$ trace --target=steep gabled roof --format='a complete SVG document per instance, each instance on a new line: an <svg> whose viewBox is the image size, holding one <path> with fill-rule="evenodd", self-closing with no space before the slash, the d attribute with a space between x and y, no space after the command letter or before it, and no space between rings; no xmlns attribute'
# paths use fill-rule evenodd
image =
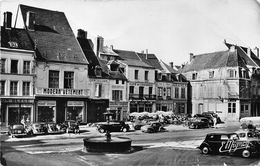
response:
<svg viewBox="0 0 260 166"><path fill-rule="evenodd" d="M168 72L177 74L178 72L167 64L162 61L161 62L165 67L168 71Z"/></svg>
<svg viewBox="0 0 260 166"><path fill-rule="evenodd" d="M37 48L36 53L38 60L46 61L63 62L75 63L84 64L89 64L83 53L76 39L64 13L62 12L54 11L22 5L20 7L25 27L26 19L27 12L31 12L35 13L35 30L27 30L31 39L33 43Z"/></svg>
<svg viewBox="0 0 260 166"><path fill-rule="evenodd" d="M7 29L3 27L1 27L1 47L5 48L16 49L29 50L33 51L34 50L30 40L27 33L24 29L19 29L15 28Z"/></svg>
<svg viewBox="0 0 260 166"><path fill-rule="evenodd" d="M106 54L114 56L118 56L118 54L113 51L113 49L107 46L103 46L101 51L100 54Z"/></svg>
<svg viewBox="0 0 260 166"><path fill-rule="evenodd" d="M238 52L243 59L245 60L246 64L252 66L256 66L256 64L259 68L260 66L260 60L254 53L250 48L250 58L247 54L248 48L241 46L239 46L228 43L225 42L225 45L229 48L231 48L231 46L235 46L235 47L238 51Z"/></svg>
<svg viewBox="0 0 260 166"><path fill-rule="evenodd" d="M221 51L212 53L208 53L199 55L195 55L191 62L182 69L180 70L183 72L194 71L198 71L206 69L210 69L224 67L234 67L239 66L245 68L247 68L242 59L236 52L237 51L232 52L229 50L225 51Z"/></svg>
<svg viewBox="0 0 260 166"><path fill-rule="evenodd" d="M143 62L144 62L148 64L156 69L160 70L164 70L163 69L160 64L157 58L154 54L149 54L137 53L137 54Z"/></svg>
<svg viewBox="0 0 260 166"><path fill-rule="evenodd" d="M119 56L118 60L119 60L124 63L130 66L141 67L147 68L151 68L154 69L154 67L142 61L141 60L138 56L136 52L132 51L120 50L114 50Z"/></svg>

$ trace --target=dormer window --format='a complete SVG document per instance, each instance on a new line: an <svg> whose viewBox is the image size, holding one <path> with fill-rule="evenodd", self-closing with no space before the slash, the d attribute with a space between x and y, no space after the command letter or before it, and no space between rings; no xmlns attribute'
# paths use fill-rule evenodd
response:
<svg viewBox="0 0 260 166"><path fill-rule="evenodd" d="M158 80L162 80L162 73L157 73L157 78Z"/></svg>
<svg viewBox="0 0 260 166"><path fill-rule="evenodd" d="M209 78L214 78L214 71L209 71Z"/></svg>
<svg viewBox="0 0 260 166"><path fill-rule="evenodd" d="M197 78L197 73L192 73L192 80L196 80Z"/></svg>
<svg viewBox="0 0 260 166"><path fill-rule="evenodd" d="M26 25L29 31L30 30L35 30L35 13L30 11L28 11L27 14L26 21Z"/></svg>
<svg viewBox="0 0 260 166"><path fill-rule="evenodd" d="M167 74L167 80L170 81L171 81L171 74Z"/></svg>
<svg viewBox="0 0 260 166"><path fill-rule="evenodd" d="M102 71L100 67L98 66L96 66L95 69L95 74L97 77L101 77L102 75Z"/></svg>

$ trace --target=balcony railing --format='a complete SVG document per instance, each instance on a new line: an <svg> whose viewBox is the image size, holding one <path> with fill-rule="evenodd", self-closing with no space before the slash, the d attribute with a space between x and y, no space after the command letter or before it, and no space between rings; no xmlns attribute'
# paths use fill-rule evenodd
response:
<svg viewBox="0 0 260 166"><path fill-rule="evenodd" d="M53 95L58 96L62 95L69 96L82 96L86 97L90 96L90 90L88 89L67 89L51 88L36 88L35 92L37 96L38 95Z"/></svg>
<svg viewBox="0 0 260 166"><path fill-rule="evenodd" d="M129 100L156 100L156 95L148 94L129 94Z"/></svg>

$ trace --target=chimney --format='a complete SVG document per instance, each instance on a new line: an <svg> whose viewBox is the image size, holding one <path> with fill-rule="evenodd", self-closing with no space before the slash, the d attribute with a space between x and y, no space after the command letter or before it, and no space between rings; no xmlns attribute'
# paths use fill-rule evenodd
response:
<svg viewBox="0 0 260 166"><path fill-rule="evenodd" d="M82 29L78 29L77 37L80 38L86 38L86 34L84 30Z"/></svg>
<svg viewBox="0 0 260 166"><path fill-rule="evenodd" d="M173 68L173 62L171 62L169 63L171 68Z"/></svg>
<svg viewBox="0 0 260 166"><path fill-rule="evenodd" d="M194 57L193 53L190 53L190 60L191 62Z"/></svg>
<svg viewBox="0 0 260 166"><path fill-rule="evenodd" d="M100 57L100 52L104 51L103 50L104 38L102 36L98 36L97 39L97 56Z"/></svg>
<svg viewBox="0 0 260 166"><path fill-rule="evenodd" d="M253 48L256 50L256 55L259 59L259 48L257 47Z"/></svg>
<svg viewBox="0 0 260 166"><path fill-rule="evenodd" d="M250 58L251 56L251 50L249 46L247 49L247 54Z"/></svg>
<svg viewBox="0 0 260 166"><path fill-rule="evenodd" d="M12 13L10 12L4 12L4 23L3 24L5 25L2 25L6 28L11 29L12 19Z"/></svg>
<svg viewBox="0 0 260 166"><path fill-rule="evenodd" d="M110 45L111 50L113 51L113 45Z"/></svg>
<svg viewBox="0 0 260 166"><path fill-rule="evenodd" d="M230 52L235 52L235 45L232 45L230 48Z"/></svg>
<svg viewBox="0 0 260 166"><path fill-rule="evenodd" d="M28 30L35 30L35 13L30 11L27 12L26 21L26 25Z"/></svg>
<svg viewBox="0 0 260 166"><path fill-rule="evenodd" d="M146 49L146 59L148 59L148 49Z"/></svg>

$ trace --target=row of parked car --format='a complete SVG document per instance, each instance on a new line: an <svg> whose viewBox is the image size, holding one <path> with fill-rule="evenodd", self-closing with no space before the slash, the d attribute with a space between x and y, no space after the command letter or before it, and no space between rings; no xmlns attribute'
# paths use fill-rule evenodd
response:
<svg viewBox="0 0 260 166"><path fill-rule="evenodd" d="M23 124L13 124L9 125L8 132L8 133L12 138L15 137L20 137L30 135L35 135L54 134L58 134L68 132L66 133L73 132L75 133L79 127L79 124L74 120L68 120L60 124L54 123L55 122L43 123L37 122L25 125Z"/></svg>

